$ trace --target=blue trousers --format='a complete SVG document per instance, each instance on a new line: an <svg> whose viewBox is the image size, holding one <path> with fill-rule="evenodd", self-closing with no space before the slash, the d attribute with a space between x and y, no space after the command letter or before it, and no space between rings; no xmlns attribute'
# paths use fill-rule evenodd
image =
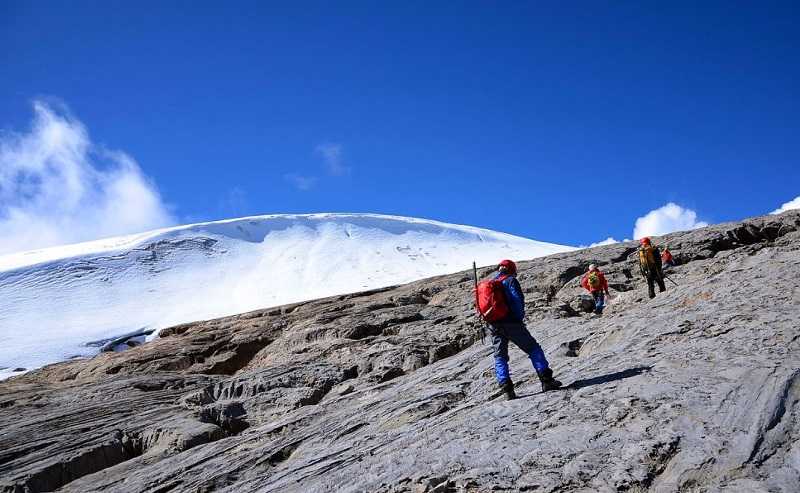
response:
<svg viewBox="0 0 800 493"><path fill-rule="evenodd" d="M602 314L603 309L605 305L605 299L604 292L600 291L591 292L595 302L595 314Z"/></svg>
<svg viewBox="0 0 800 493"><path fill-rule="evenodd" d="M501 385L510 379L508 346L509 341L513 343L528 355L537 374L549 368L549 364L541 347L530 333L523 322L495 322L490 325L494 352L495 370L497 381Z"/></svg>

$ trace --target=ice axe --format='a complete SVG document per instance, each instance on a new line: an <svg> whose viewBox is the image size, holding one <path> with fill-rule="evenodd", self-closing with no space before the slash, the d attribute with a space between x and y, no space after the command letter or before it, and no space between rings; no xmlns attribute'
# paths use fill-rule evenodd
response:
<svg viewBox="0 0 800 493"><path fill-rule="evenodd" d="M482 324L479 332L481 339L482 344L485 344L485 321L480 311L478 297L478 279L476 263L477 262L473 261L473 276L474 282L475 304L475 308L479 319Z"/></svg>
<svg viewBox="0 0 800 493"><path fill-rule="evenodd" d="M662 276L667 279L671 282L677 287L679 286L675 281L670 278L670 277L663 273L663 270L662 272Z"/></svg>

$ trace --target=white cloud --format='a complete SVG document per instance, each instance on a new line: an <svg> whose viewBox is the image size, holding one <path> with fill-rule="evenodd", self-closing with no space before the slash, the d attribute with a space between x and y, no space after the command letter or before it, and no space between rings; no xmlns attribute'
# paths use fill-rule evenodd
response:
<svg viewBox="0 0 800 493"><path fill-rule="evenodd" d="M599 246L609 245L617 243L619 243L619 241L612 237L608 237L607 239L592 243L588 245L580 245L576 248L584 249L585 248L591 248Z"/></svg>
<svg viewBox="0 0 800 493"><path fill-rule="evenodd" d="M311 189L315 185L317 180L316 177L310 176L305 176L294 173L284 174L284 179L292 184L299 190L303 191L307 191Z"/></svg>
<svg viewBox="0 0 800 493"><path fill-rule="evenodd" d="M341 144L331 143L319 144L315 149L316 154L322 157L328 171L332 175L339 176L350 173L351 169L350 167L344 165L343 160Z"/></svg>
<svg viewBox="0 0 800 493"><path fill-rule="evenodd" d="M708 226L708 222L698 221L696 212L690 209L685 208L670 202L670 203L649 212L644 216L637 219L635 225L632 238L637 239L647 236L657 236L676 231L687 230Z"/></svg>
<svg viewBox="0 0 800 493"><path fill-rule="evenodd" d="M173 220L154 186L131 157L122 152L108 150L92 144L86 128L64 110L57 111L39 100L33 103L35 115L30 133L0 133L0 254L33 249L149 230L173 224Z"/></svg>
<svg viewBox="0 0 800 493"><path fill-rule="evenodd" d="M617 243L619 243L620 242L612 237L608 237L607 239L597 242L593 243L589 245L589 248L598 246L609 245Z"/></svg>
<svg viewBox="0 0 800 493"><path fill-rule="evenodd" d="M800 195L794 199L790 201L783 204L780 208L770 213L772 214L779 214L785 212L789 210L800 209Z"/></svg>

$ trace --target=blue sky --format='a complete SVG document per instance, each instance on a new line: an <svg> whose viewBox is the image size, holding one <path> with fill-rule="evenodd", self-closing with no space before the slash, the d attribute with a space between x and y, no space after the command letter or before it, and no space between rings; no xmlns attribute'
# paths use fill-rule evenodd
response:
<svg viewBox="0 0 800 493"><path fill-rule="evenodd" d="M185 222L265 213L338 211L398 214L480 226L547 241L574 245L632 236L635 220L671 201L696 212L698 221L718 222L767 213L800 195L799 9L797 2L672 2L646 5L636 2L326 2L25 2L0 1L0 129L18 145L34 119L32 101L39 101L73 124L83 122L93 148L120 150L137 162L145 186L158 191L172 221ZM31 194L20 187L15 194L0 194L0 212ZM120 161L96 156L85 166L102 171ZM37 207L50 210L61 208L42 201Z"/></svg>

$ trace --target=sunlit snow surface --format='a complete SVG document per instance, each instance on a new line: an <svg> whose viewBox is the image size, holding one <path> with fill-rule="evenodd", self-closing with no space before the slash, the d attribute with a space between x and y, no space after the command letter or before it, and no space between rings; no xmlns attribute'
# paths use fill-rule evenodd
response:
<svg viewBox="0 0 800 493"><path fill-rule="evenodd" d="M402 217L360 214L264 215L260 216L175 227L140 234L4 256L0 256L0 369L0 378L8 377L16 367L31 369L73 357L94 355L99 347L87 345L144 327L162 328L180 323L229 315L270 306L403 283L426 277L468 269L474 259L480 265L492 264L503 258L522 260L570 250L571 248L472 227Z"/></svg>

